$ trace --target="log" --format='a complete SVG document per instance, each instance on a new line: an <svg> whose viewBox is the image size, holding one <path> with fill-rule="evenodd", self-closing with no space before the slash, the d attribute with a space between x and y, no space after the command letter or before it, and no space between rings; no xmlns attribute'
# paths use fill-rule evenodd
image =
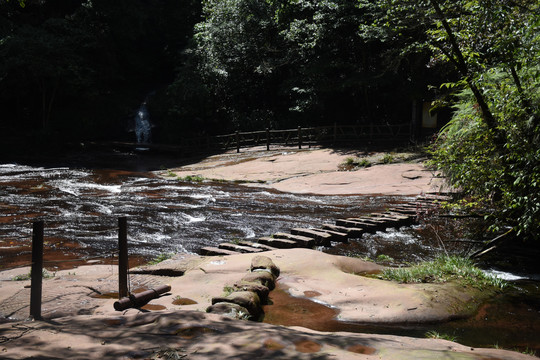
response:
<svg viewBox="0 0 540 360"><path fill-rule="evenodd" d="M171 291L171 285L161 285L154 289L151 289L137 294L133 294L127 297L124 297L114 303L114 310L121 311L133 307L137 308L143 306L148 303L151 299L158 298L161 294Z"/></svg>

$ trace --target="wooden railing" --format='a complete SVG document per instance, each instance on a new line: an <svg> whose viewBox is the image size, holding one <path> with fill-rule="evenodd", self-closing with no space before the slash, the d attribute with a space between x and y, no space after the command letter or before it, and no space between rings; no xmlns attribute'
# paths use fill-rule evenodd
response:
<svg viewBox="0 0 540 360"><path fill-rule="evenodd" d="M407 141L410 136L410 123L405 124L385 125L340 125L316 127L281 130L271 130L248 132L238 132L231 134L215 136L210 140L217 149L226 150L236 148L238 152L241 148L266 145L268 151L272 145L287 146L297 146L302 149L302 146L321 145L355 144L365 141L395 140Z"/></svg>
<svg viewBox="0 0 540 360"><path fill-rule="evenodd" d="M181 144L175 145L153 144L139 144L143 147L158 151L177 153L187 155L198 153L222 151L236 148L238 153L243 148L258 146L266 146L268 151L273 146L292 146L300 148L318 145L337 146L361 146L371 142L391 141L392 143L405 142L410 139L410 123L403 124L367 125L338 125L279 130L273 130L267 129L262 131L244 132L236 132L231 134L183 139ZM126 146L133 146L133 144L122 144Z"/></svg>

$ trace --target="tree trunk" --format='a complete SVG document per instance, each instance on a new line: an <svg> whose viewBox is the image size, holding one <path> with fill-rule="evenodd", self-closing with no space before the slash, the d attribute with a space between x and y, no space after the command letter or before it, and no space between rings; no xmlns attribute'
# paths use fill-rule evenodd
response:
<svg viewBox="0 0 540 360"><path fill-rule="evenodd" d="M473 81L466 62L452 30L448 23L444 14L437 0L431 0L431 3L436 13L439 17L442 25L446 32L454 55L454 63L461 74L465 79L469 88L470 88L479 106L482 113L482 118L484 122L493 134L495 144L500 153L504 153L504 143L505 143L503 135L497 126L497 121L493 115L483 95L476 85Z"/></svg>

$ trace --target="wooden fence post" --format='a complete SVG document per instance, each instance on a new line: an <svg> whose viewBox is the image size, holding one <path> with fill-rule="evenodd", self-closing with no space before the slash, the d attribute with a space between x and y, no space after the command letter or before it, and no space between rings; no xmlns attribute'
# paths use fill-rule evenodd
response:
<svg viewBox="0 0 540 360"><path fill-rule="evenodd" d="M266 139L267 151L271 150L270 149L270 133L269 128L266 128Z"/></svg>
<svg viewBox="0 0 540 360"><path fill-rule="evenodd" d="M32 248L31 282L30 309L30 315L36 320L41 320L42 285L43 265L43 246L44 222L41 220L33 223Z"/></svg>
<svg viewBox="0 0 540 360"><path fill-rule="evenodd" d="M301 128L302 127L298 126L298 148L301 149L302 147L302 139Z"/></svg>
<svg viewBox="0 0 540 360"><path fill-rule="evenodd" d="M236 139L237 153L240 153L240 146L239 131L236 131Z"/></svg>
<svg viewBox="0 0 540 360"><path fill-rule="evenodd" d="M120 299L124 297L128 296L128 261L127 238L127 217L119 217L118 220L119 231L118 234L119 256L118 262L119 282L119 290L118 294Z"/></svg>

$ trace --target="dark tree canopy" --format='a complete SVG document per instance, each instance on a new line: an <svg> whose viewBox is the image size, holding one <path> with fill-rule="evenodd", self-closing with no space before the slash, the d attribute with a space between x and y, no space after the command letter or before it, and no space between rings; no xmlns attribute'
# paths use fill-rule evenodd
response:
<svg viewBox="0 0 540 360"><path fill-rule="evenodd" d="M14 1L0 0L0 128L11 135L47 135L45 141L75 141L81 139L126 139L136 108L152 92L148 105L155 128L155 142L180 142L183 137L243 130L337 124L373 124L410 122L413 101L437 100L437 103L455 106L454 116L432 147L434 163L477 204L489 204L495 225L535 239L540 232L540 68L540 12L537 0L119 0L36 0Z"/></svg>

